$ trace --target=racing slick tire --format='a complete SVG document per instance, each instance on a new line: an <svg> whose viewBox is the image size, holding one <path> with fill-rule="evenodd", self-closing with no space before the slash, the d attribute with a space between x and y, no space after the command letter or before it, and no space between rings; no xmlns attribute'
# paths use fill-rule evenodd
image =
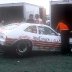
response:
<svg viewBox="0 0 72 72"><path fill-rule="evenodd" d="M25 40L20 40L22 41L18 41L15 45L15 51L17 56L22 57L25 55L27 55L31 53L32 49L32 45L31 41Z"/></svg>

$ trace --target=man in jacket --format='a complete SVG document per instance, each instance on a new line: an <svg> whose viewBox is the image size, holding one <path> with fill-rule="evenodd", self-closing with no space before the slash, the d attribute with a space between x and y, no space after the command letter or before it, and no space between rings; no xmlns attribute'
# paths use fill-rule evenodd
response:
<svg viewBox="0 0 72 72"><path fill-rule="evenodd" d="M62 22L59 22L56 29L59 30L60 34L61 32L61 43L62 43L61 47L61 51L63 54L70 53L69 38L69 29L68 24L64 21L60 21Z"/></svg>

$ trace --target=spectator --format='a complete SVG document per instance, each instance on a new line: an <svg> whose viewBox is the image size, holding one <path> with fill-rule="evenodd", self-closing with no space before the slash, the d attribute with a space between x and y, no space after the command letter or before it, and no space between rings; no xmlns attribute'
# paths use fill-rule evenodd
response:
<svg viewBox="0 0 72 72"><path fill-rule="evenodd" d="M0 23L0 26L4 25L5 23L3 19Z"/></svg>
<svg viewBox="0 0 72 72"><path fill-rule="evenodd" d="M51 26L50 21L51 20L46 20L46 24L49 26Z"/></svg>
<svg viewBox="0 0 72 72"><path fill-rule="evenodd" d="M30 14L29 17L30 18L26 21L29 23L34 23L33 14Z"/></svg>
<svg viewBox="0 0 72 72"><path fill-rule="evenodd" d="M61 32L61 41L62 45L61 49L62 53L70 53L69 40L69 29L68 25L65 21L61 20L63 21L59 22L56 29L59 30L60 34Z"/></svg>
<svg viewBox="0 0 72 72"><path fill-rule="evenodd" d="M35 23L37 23L42 24L43 22L39 15L37 13L35 16Z"/></svg>

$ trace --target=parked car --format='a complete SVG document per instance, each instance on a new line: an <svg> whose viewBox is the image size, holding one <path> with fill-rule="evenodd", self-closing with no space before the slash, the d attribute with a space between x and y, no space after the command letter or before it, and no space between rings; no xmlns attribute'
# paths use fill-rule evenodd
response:
<svg viewBox="0 0 72 72"><path fill-rule="evenodd" d="M12 23L14 24L10 24L0 27L0 48L1 48L6 52L7 51L11 51L9 52L15 53L20 56L26 55L27 54L33 50L44 50L49 51L60 50L61 43L61 39L60 35L49 26L42 24L37 24L23 23Z"/></svg>

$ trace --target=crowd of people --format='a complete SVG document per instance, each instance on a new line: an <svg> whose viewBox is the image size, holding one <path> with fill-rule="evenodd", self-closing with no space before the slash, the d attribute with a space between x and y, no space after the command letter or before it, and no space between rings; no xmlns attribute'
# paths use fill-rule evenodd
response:
<svg viewBox="0 0 72 72"><path fill-rule="evenodd" d="M30 13L29 18L27 21L27 23L35 23L39 24L37 23L42 24L43 22L39 15L37 14L35 14L35 19L32 13L31 15Z"/></svg>
<svg viewBox="0 0 72 72"><path fill-rule="evenodd" d="M50 21L51 20L49 20L46 18L45 17L46 22L42 22L44 21L41 19L39 14L35 14L35 16L32 14L30 14L28 20L25 22L29 23L33 23L40 24L45 24L49 26L51 26Z"/></svg>
<svg viewBox="0 0 72 72"><path fill-rule="evenodd" d="M19 18L15 18L7 20L3 19L0 21L0 25L3 25L13 23L17 23L25 21L25 22L30 23L42 24L46 24L46 25L50 26L50 20L47 20L45 17L46 22L44 22L44 20L40 18L40 15L39 14L35 14L35 16L32 14L30 14L28 19L26 20L20 20Z"/></svg>

